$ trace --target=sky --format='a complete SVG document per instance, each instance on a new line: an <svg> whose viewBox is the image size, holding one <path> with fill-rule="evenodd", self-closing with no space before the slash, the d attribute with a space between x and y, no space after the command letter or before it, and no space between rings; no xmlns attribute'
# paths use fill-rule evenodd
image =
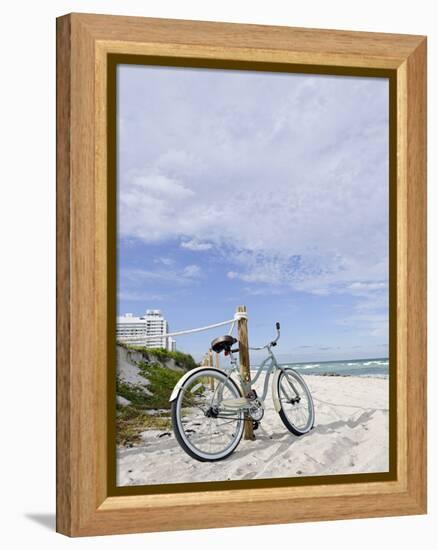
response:
<svg viewBox="0 0 438 550"><path fill-rule="evenodd" d="M117 263L118 314L143 314L146 309L161 309L173 332L231 319L238 304L248 306L250 346L261 346L273 338L275 321L281 321L281 338L275 354L280 361L316 361L388 356L388 185L389 157L388 124L389 86L387 78L373 78L119 65L117 75ZM213 338L227 332L226 327L191 336L177 337L177 348L198 358L207 350ZM253 355L252 361L258 363L260 355Z"/></svg>

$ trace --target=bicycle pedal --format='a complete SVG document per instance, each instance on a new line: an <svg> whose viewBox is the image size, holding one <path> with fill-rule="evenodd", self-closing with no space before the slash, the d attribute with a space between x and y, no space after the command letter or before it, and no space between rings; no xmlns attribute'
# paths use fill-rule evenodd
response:
<svg viewBox="0 0 438 550"><path fill-rule="evenodd" d="M257 421L253 421L252 425L253 431L257 430L259 427L259 422Z"/></svg>

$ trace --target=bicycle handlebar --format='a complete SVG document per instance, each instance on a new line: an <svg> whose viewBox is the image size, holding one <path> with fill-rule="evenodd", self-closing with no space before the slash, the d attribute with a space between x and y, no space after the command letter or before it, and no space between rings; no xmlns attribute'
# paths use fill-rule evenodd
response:
<svg viewBox="0 0 438 550"><path fill-rule="evenodd" d="M276 338L268 345L276 345L276 344L280 337L280 323L278 322L276 322L276 328L277 334Z"/></svg>
<svg viewBox="0 0 438 550"><path fill-rule="evenodd" d="M280 323L278 322L276 322L276 327L277 335L275 339L269 343L261 347L251 347L248 349L255 351L260 350L271 347L271 346L275 346L280 337Z"/></svg>

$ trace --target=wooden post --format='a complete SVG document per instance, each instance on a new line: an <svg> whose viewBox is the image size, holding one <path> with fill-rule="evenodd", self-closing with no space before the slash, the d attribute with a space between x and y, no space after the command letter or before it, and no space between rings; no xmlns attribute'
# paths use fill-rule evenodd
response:
<svg viewBox="0 0 438 550"><path fill-rule="evenodd" d="M251 379L249 354L248 335L248 327L246 318L239 318L238 323L239 357L240 365L240 374L245 384L250 384ZM255 438L253 431L251 419L245 420L244 433L244 439L249 440L254 440ZM237 306L237 313L246 313L246 306Z"/></svg>

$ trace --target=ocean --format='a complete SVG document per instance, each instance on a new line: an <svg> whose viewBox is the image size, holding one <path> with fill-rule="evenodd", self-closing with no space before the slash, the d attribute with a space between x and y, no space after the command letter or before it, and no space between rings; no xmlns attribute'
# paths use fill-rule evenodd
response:
<svg viewBox="0 0 438 550"><path fill-rule="evenodd" d="M368 358L368 359L312 362L288 363L282 363L283 367L287 365L295 369L301 374L324 375L362 376L365 377L388 377L389 371L389 362L388 358Z"/></svg>

